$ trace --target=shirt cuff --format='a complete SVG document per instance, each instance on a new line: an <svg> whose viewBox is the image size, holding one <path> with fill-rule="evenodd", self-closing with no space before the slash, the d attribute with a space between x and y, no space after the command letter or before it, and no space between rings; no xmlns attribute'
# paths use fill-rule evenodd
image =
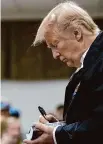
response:
<svg viewBox="0 0 103 144"><path fill-rule="evenodd" d="M56 137L55 138L55 133L56 129L60 126L56 126L53 131L53 136L54 144L57 144Z"/></svg>

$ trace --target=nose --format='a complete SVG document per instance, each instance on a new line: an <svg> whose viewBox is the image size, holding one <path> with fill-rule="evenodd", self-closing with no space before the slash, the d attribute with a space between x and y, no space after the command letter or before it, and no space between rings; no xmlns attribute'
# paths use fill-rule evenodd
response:
<svg viewBox="0 0 103 144"><path fill-rule="evenodd" d="M60 53L55 50L52 50L52 54L54 59L57 59L60 55Z"/></svg>

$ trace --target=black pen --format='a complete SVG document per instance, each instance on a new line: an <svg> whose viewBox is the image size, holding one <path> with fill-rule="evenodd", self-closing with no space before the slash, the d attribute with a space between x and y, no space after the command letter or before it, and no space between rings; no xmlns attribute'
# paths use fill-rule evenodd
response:
<svg viewBox="0 0 103 144"><path fill-rule="evenodd" d="M38 106L38 108L42 116L48 121L46 117L45 116L47 115L45 111L42 107Z"/></svg>

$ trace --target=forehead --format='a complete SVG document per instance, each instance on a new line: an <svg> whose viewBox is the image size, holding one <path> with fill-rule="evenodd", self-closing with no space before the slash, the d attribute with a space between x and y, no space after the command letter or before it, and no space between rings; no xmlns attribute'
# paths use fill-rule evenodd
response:
<svg viewBox="0 0 103 144"><path fill-rule="evenodd" d="M52 32L50 33L51 32L47 32L45 33L45 37L46 43L50 44L48 43L53 43L54 39L55 40L54 36Z"/></svg>
<svg viewBox="0 0 103 144"><path fill-rule="evenodd" d="M44 36L47 43L52 43L58 40L59 40L59 34L57 30L58 29L54 27L56 26L51 26L53 27L48 27L45 32Z"/></svg>

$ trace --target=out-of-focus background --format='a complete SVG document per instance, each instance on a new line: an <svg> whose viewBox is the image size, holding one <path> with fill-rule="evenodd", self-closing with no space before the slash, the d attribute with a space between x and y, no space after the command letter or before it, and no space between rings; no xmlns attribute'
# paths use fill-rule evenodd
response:
<svg viewBox="0 0 103 144"><path fill-rule="evenodd" d="M21 120L22 133L25 135L29 128L33 122L37 121L40 114L37 108L39 105L44 107L47 112L56 114L58 106L60 109L64 99L65 88L68 82L68 79L74 70L74 69L69 68L64 64L57 60L53 60L51 52L47 49L45 44L40 45L39 47L35 48L31 46L35 37L37 29L40 25L41 21L51 9L62 0L1 0L1 79L2 77L1 86L1 91L2 99L6 97L7 100L6 103L9 103L12 107L17 108L20 115L19 119ZM75 0L79 5L86 9L100 28L103 29L103 0Z"/></svg>

